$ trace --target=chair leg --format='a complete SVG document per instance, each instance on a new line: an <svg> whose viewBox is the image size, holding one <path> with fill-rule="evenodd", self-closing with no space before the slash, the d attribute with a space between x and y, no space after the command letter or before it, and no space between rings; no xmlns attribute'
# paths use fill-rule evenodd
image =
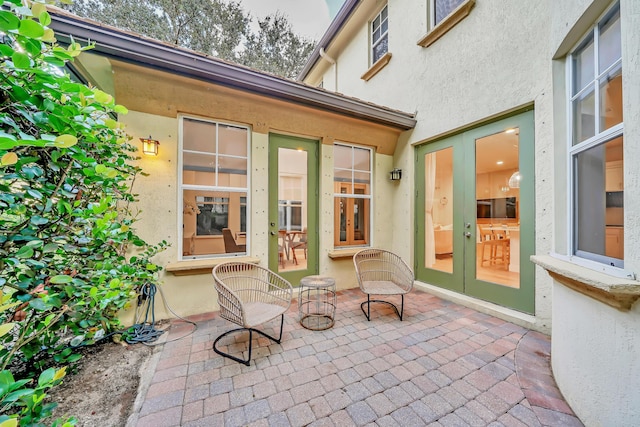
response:
<svg viewBox="0 0 640 427"><path fill-rule="evenodd" d="M361 309L365 315L368 321L370 321L370 302L371 302L369 293L368 295L367 293L367 301L362 303L361 304ZM364 311L364 304L367 304L367 312Z"/></svg>
<svg viewBox="0 0 640 427"><path fill-rule="evenodd" d="M269 335L264 332L257 329L251 328L239 328L228 331L224 333L217 337L213 344L213 348L214 352L222 356L243 364L250 367L251 356L252 352L252 333L255 332L279 344L280 344L282 337L283 332L284 314L281 314L281 323L280 330L278 338ZM219 340L226 336L239 331L245 331L245 330L249 331L249 337L248 358L245 360L232 355L228 353L223 352L217 348L217 344Z"/></svg>
<svg viewBox="0 0 640 427"><path fill-rule="evenodd" d="M382 303L392 306L401 321L403 320L404 302L404 294L401 294L401 308L399 312L398 308L394 304L388 301L382 300L374 300L370 299L370 295L367 293L367 301L361 303L361 309L365 315L368 321L370 321L370 304L373 302ZM365 313L364 307L365 303L367 306L367 310Z"/></svg>

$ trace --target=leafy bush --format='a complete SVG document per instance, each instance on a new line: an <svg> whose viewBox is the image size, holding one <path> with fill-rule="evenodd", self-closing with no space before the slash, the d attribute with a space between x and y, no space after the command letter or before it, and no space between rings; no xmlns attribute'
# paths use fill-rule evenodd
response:
<svg viewBox="0 0 640 427"><path fill-rule="evenodd" d="M53 31L48 26L51 19L42 0L25 5L19 0L4 0L0 15L0 285L1 304L12 308L0 313L0 324L12 322L14 327L0 338L0 370L20 366L33 377L53 363L68 363L80 358L70 346L70 337L74 346L90 344L121 327L117 315L132 299L144 283L157 283L159 267L150 259L167 245L165 241L151 246L138 236L133 226L141 214L132 207L135 201L132 186L141 170L133 164L135 150L117 119L117 114L126 114L126 107L115 104L112 96L100 90L74 81L60 68L88 48L73 42L67 47L57 45ZM56 381L45 381L47 387Z"/></svg>

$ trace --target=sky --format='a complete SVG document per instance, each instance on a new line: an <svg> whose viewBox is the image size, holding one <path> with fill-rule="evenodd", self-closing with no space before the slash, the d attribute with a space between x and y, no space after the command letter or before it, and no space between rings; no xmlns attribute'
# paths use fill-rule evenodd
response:
<svg viewBox="0 0 640 427"><path fill-rule="evenodd" d="M279 10L281 12L286 15L295 33L317 41L321 38L339 9L345 0L240 0L245 11L250 13L254 19L258 18L262 18Z"/></svg>

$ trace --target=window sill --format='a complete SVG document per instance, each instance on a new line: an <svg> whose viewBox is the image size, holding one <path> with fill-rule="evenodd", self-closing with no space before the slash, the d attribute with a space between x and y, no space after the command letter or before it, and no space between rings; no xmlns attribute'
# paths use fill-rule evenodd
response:
<svg viewBox="0 0 640 427"><path fill-rule="evenodd" d="M339 249L335 249L332 251L328 252L328 257L332 259L351 258L360 250L364 248L362 247L357 247L359 248Z"/></svg>
<svg viewBox="0 0 640 427"><path fill-rule="evenodd" d="M624 312L630 310L633 305L640 297L640 282L608 275L549 255L533 255L530 260L545 269L553 279L573 290L583 294Z"/></svg>
<svg viewBox="0 0 640 427"><path fill-rule="evenodd" d="M361 79L368 81L374 76L388 64L392 56L391 52L388 52L379 59L361 76Z"/></svg>
<svg viewBox="0 0 640 427"><path fill-rule="evenodd" d="M209 274L214 267L219 264L230 261L240 261L258 264L260 262L259 258L247 256L239 256L241 257L226 258L204 259L184 261L180 261L168 264L165 268L166 271L171 273L176 276L196 275L205 274Z"/></svg>
<svg viewBox="0 0 640 427"><path fill-rule="evenodd" d="M471 10L475 4L475 0L467 0L461 4L452 12L418 41L417 44L423 47L428 47L440 38L461 21L469 15Z"/></svg>

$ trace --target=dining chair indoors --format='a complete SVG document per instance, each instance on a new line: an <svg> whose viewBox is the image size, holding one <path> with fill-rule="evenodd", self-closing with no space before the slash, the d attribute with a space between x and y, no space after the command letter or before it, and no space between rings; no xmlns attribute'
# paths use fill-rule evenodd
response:
<svg viewBox="0 0 640 427"><path fill-rule="evenodd" d="M299 235L299 239L291 243L291 249L293 256L294 263L297 265L298 263L296 255L296 249L303 249L305 260L307 257L307 231L306 226Z"/></svg>
<svg viewBox="0 0 640 427"><path fill-rule="evenodd" d="M285 279L268 269L254 264L241 262L228 262L215 266L212 271L220 309L220 316L241 327L226 332L217 337L213 344L213 350L218 354L249 366L251 359L253 342L253 331L279 344L282 338L284 314L290 307L293 293L291 284ZM249 331L248 356L244 359L219 350L217 344L223 337L241 331ZM277 338L255 328L280 316L280 331Z"/></svg>
<svg viewBox="0 0 640 427"><path fill-rule="evenodd" d="M361 308L367 319L370 320L370 304L375 302L391 305L402 322L404 307L404 295L412 290L414 282L414 271L396 254L382 249L368 248L359 251L353 256L353 260L360 289L367 295L367 301L361 302ZM387 300L371 299L371 295L382 295L386 296L401 295L400 311L395 304ZM366 303L367 310L363 309Z"/></svg>
<svg viewBox="0 0 640 427"><path fill-rule="evenodd" d="M228 228L223 228L222 231L223 239L225 247L225 252L229 253L246 252L246 244L238 244L233 236L232 231Z"/></svg>

